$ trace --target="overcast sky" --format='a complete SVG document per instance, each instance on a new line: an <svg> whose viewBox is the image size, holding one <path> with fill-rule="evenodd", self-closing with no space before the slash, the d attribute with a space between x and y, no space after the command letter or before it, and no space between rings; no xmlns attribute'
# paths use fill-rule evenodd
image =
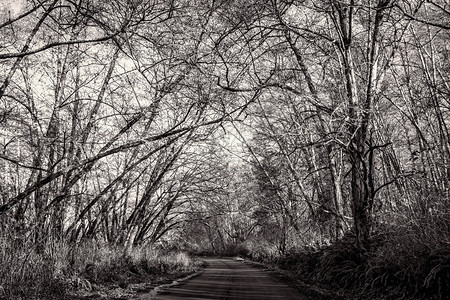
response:
<svg viewBox="0 0 450 300"><path fill-rule="evenodd" d="M11 17L13 17L20 12L24 4L24 0L0 0L0 10L6 9L8 12L9 10L12 15Z"/></svg>

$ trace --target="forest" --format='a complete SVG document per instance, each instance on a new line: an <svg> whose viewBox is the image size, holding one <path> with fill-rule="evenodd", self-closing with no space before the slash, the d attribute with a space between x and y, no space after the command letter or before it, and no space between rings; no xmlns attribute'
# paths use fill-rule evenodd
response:
<svg viewBox="0 0 450 300"><path fill-rule="evenodd" d="M100 282L122 286L150 279L153 273L187 274L198 268L197 255L236 255L274 266L289 275L291 281L325 289L325 299L446 299L450 293L450 3L444 0L18 0L0 2L0 211L0 299L62 299L75 290L91 290ZM129 265L133 270L118 274Z"/></svg>

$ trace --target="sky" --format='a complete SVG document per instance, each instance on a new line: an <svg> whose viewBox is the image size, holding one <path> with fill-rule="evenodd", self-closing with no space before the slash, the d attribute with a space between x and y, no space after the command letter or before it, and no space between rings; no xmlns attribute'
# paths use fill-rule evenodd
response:
<svg viewBox="0 0 450 300"><path fill-rule="evenodd" d="M2 15L4 13L3 10L6 9L6 11L10 11L11 15L11 17L14 17L18 15L23 7L25 2L24 0L0 0L0 11Z"/></svg>

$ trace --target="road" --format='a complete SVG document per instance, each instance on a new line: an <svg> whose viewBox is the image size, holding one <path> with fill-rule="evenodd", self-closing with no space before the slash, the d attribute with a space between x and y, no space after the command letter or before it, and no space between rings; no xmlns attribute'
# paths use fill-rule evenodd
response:
<svg viewBox="0 0 450 300"><path fill-rule="evenodd" d="M175 286L170 287L151 297L151 299L165 300L168 299L233 299L237 300L250 299L257 299L261 300L268 299L285 299L308 300L309 298L301 294L296 290L273 278L265 271L251 266L241 261L231 259L219 258L207 258L203 260L207 263L206 269L200 275Z"/></svg>

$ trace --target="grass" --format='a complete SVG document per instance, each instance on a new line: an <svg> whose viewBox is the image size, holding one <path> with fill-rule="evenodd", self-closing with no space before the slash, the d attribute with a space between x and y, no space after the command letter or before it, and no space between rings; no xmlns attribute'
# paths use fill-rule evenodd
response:
<svg viewBox="0 0 450 300"><path fill-rule="evenodd" d="M167 282L181 276L193 273L201 267L200 263L183 252L167 252L147 247L136 247L129 255L125 256L123 247L114 247L93 242L88 242L78 245L72 245L62 242L49 243L43 253L37 253L34 246L27 242L16 243L10 238L1 238L0 243L0 299L9 299L13 300L26 299L82 299L86 297L106 297L110 299L120 299L124 297L130 297L141 292L146 292L158 284Z"/></svg>
<svg viewBox="0 0 450 300"><path fill-rule="evenodd" d="M301 279L304 283L325 286L336 295L345 295L343 299L434 299L439 300L448 299L450 292L450 227L448 215L443 213L415 219L392 228L384 228L372 237L371 248L363 254L356 248L354 239L350 234L337 243L318 249L305 249L291 253L279 259L277 264L280 268L289 272L292 277Z"/></svg>

